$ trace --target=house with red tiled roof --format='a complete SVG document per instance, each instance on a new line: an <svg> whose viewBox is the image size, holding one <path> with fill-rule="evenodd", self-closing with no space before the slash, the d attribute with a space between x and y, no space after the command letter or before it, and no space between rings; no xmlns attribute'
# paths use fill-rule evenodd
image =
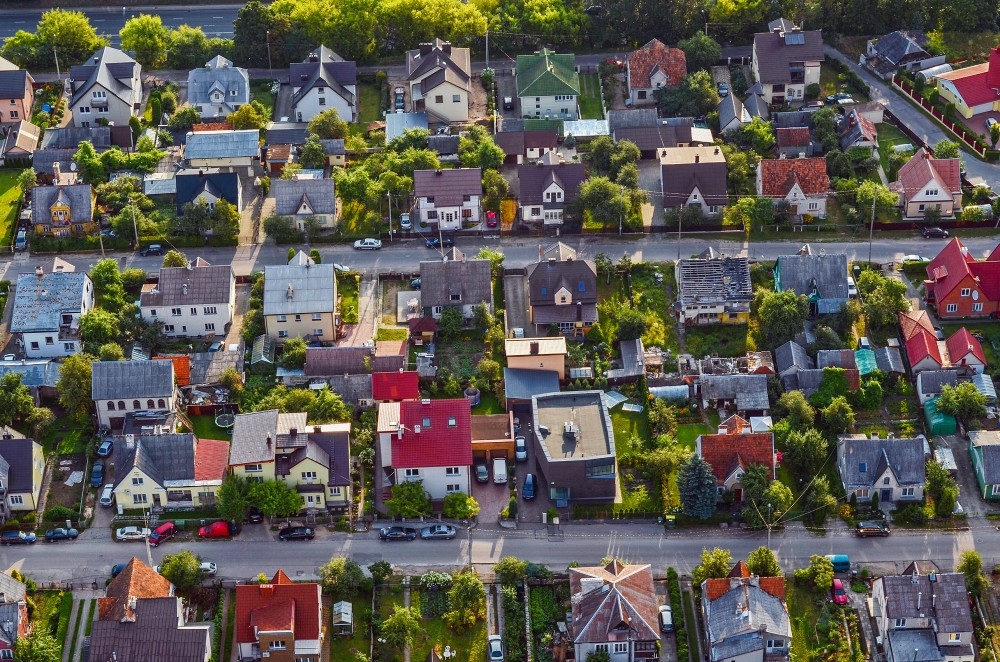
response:
<svg viewBox="0 0 1000 662"><path fill-rule="evenodd" d="M858 110L852 109L845 119L839 141L841 150L845 152L855 148L864 148L870 156L878 144L876 126Z"/></svg>
<svg viewBox="0 0 1000 662"><path fill-rule="evenodd" d="M616 559L604 566L570 568L569 573L572 609L571 636L579 659L584 659L596 650L602 649L611 653L613 660L658 660L657 644L660 639L657 602L650 565L626 565Z"/></svg>
<svg viewBox="0 0 1000 662"><path fill-rule="evenodd" d="M653 39L629 55L625 63L626 81L633 106L651 105L656 103L656 90L679 86L687 72L685 54L681 49L668 47L657 39Z"/></svg>
<svg viewBox="0 0 1000 662"><path fill-rule="evenodd" d="M410 340L417 345L421 345L433 342L437 329L437 321L432 317L411 317L408 321Z"/></svg>
<svg viewBox="0 0 1000 662"><path fill-rule="evenodd" d="M904 341L908 340L914 335L924 329L934 335L935 329L927 310L917 310L902 312L898 313L898 317L903 339Z"/></svg>
<svg viewBox="0 0 1000 662"><path fill-rule="evenodd" d="M985 261L977 261L958 238L953 238L926 267L928 279L924 281L927 303L936 306L938 318L990 317L1000 309L1000 252L996 248Z"/></svg>
<svg viewBox="0 0 1000 662"><path fill-rule="evenodd" d="M962 205L962 196L960 166L960 158L940 159L932 158L926 150L921 149L905 164L899 169L897 181L890 183L890 190L899 195L904 219L923 219L927 209L937 209L942 217L953 217Z"/></svg>
<svg viewBox="0 0 1000 662"><path fill-rule="evenodd" d="M813 152L813 145L808 127L780 127L775 130L775 149L779 158L797 158L801 156L811 156Z"/></svg>
<svg viewBox="0 0 1000 662"><path fill-rule="evenodd" d="M199 508L214 507L218 490L228 471L230 444L223 440L198 439L191 433L173 434L129 435L116 438L115 445L116 456L114 491L118 502L128 507L158 507L166 509Z"/></svg>
<svg viewBox="0 0 1000 662"><path fill-rule="evenodd" d="M280 569L268 583L236 586L236 611L235 632L238 660L257 660L265 656L275 662L320 662L323 641L322 594L319 583L295 583Z"/></svg>
<svg viewBox="0 0 1000 662"><path fill-rule="evenodd" d="M471 408L468 399L407 400L399 403L398 419L379 424L379 441L380 463L387 475L391 475L394 485L406 481L422 481L425 490L433 500L442 500L447 494L459 492L470 494L470 469L472 462Z"/></svg>
<svg viewBox="0 0 1000 662"><path fill-rule="evenodd" d="M963 326L945 341L951 366L962 374L983 374L986 366L986 359L980 341Z"/></svg>
<svg viewBox="0 0 1000 662"><path fill-rule="evenodd" d="M938 341L934 335L923 329L921 329L906 340L906 349L911 368L911 373L915 375L921 372L931 370L940 370L944 364Z"/></svg>
<svg viewBox="0 0 1000 662"><path fill-rule="evenodd" d="M420 395L419 388L419 377L417 371L401 371L395 372L377 372L372 374L372 386L373 398L376 403L381 402L409 400L418 399Z"/></svg>
<svg viewBox="0 0 1000 662"><path fill-rule="evenodd" d="M700 435L696 440L695 454L701 457L711 465L720 497L726 491L732 492L736 501L742 501L743 487L741 479L751 465L760 465L766 468L772 480L776 477L775 470L773 434L769 433L733 433Z"/></svg>
<svg viewBox="0 0 1000 662"><path fill-rule="evenodd" d="M954 103L957 112L967 119L971 118L975 115L1000 109L1000 45L990 51L989 60L983 63L938 74L933 77L941 97L944 101Z"/></svg>
<svg viewBox="0 0 1000 662"><path fill-rule="evenodd" d="M792 632L786 599L785 577L761 577L751 574L745 564L740 560L726 578L709 578L702 582L702 614L705 627L707 661L714 662L737 659L743 662L787 662L791 644Z"/></svg>
<svg viewBox="0 0 1000 662"><path fill-rule="evenodd" d="M819 218L826 218L826 201L830 187L825 158L816 158L799 159L764 159L758 164L756 178L756 192L758 196L770 197L775 202L785 201L790 205L792 217L807 214Z"/></svg>
<svg viewBox="0 0 1000 662"><path fill-rule="evenodd" d="M717 433L721 435L730 434L738 434L751 431L751 424L745 419L737 414L733 414L725 420L721 422Z"/></svg>
<svg viewBox="0 0 1000 662"><path fill-rule="evenodd" d="M171 582L134 556L107 587L105 597L98 598L98 620L135 621L135 601L141 599L173 597L175 588Z"/></svg>

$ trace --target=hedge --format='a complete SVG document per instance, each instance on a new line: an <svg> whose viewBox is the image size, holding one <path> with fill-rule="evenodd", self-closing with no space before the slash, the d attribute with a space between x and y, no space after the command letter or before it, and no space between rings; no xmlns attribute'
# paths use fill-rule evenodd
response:
<svg viewBox="0 0 1000 662"><path fill-rule="evenodd" d="M668 591L672 608L672 615L676 641L678 662L687 662L689 658L689 652L688 639L685 625L684 610L679 586L678 573L671 567L667 567Z"/></svg>
<svg viewBox="0 0 1000 662"><path fill-rule="evenodd" d="M151 244L161 244L167 251L171 248L199 248L207 246L218 247L223 247L238 246L238 238L229 239L213 236L169 236L165 237L140 237L140 247L145 247Z"/></svg>

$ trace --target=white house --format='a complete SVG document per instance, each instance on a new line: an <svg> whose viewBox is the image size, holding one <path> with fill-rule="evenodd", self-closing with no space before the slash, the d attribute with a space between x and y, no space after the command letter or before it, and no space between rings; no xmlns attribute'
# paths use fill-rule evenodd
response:
<svg viewBox="0 0 1000 662"><path fill-rule="evenodd" d="M357 98L356 65L355 61L346 61L331 49L321 45L301 63L294 63L290 66L289 79L292 90L292 108L296 122L307 122L326 110L332 108L336 109L343 120L353 122L357 120L358 107Z"/></svg>
<svg viewBox="0 0 1000 662"><path fill-rule="evenodd" d="M837 468L847 495L855 494L858 501L870 501L873 494L877 493L881 504L898 503L901 507L907 503L917 503L922 500L925 481L925 464L928 452L924 437L887 439L867 438L862 434L838 435L837 450Z"/></svg>
<svg viewBox="0 0 1000 662"><path fill-rule="evenodd" d="M586 179L586 166L581 163L562 163L554 152L550 152L543 156L537 165L524 165L517 167L520 186L519 204L522 222L542 222L546 226L562 224L567 210L575 200L580 186Z"/></svg>
<svg viewBox="0 0 1000 662"><path fill-rule="evenodd" d="M188 103L196 108L203 119L211 120L217 118L224 119L229 115L250 102L249 75L245 68L234 67L232 62L218 54L201 68L190 70L188 77Z"/></svg>
<svg viewBox="0 0 1000 662"><path fill-rule="evenodd" d="M775 202L785 201L789 204L792 216L810 215L816 218L826 218L827 195L830 189L830 183L826 168L826 161L821 157L792 159L764 159L757 165L756 190L758 196L770 197Z"/></svg>
<svg viewBox="0 0 1000 662"><path fill-rule="evenodd" d="M225 336L233 317L235 302L235 277L229 264L214 266L199 258L184 267L160 268L158 284L145 286L140 296L140 309L142 317L149 322L162 321L165 335L180 337L204 337Z"/></svg>
<svg viewBox="0 0 1000 662"><path fill-rule="evenodd" d="M141 65L120 50L110 47L103 47L84 63L71 68L69 79L72 95L69 104L75 127L97 126L98 120L103 119L117 126L128 126L130 117L139 115L142 98Z"/></svg>
<svg viewBox="0 0 1000 662"><path fill-rule="evenodd" d="M64 272L44 273L43 267L37 267L34 273L18 275L9 332L16 335L26 358L52 358L70 356L82 350L79 326L80 317L94 309L94 287L89 275L81 272Z"/></svg>
<svg viewBox="0 0 1000 662"><path fill-rule="evenodd" d="M517 55L517 94L520 100L522 115L543 118L556 118L575 121L579 118L578 99L580 92L579 76L575 67L575 54L557 54L544 48L540 52L530 55Z"/></svg>
<svg viewBox="0 0 1000 662"><path fill-rule="evenodd" d="M177 404L178 391L175 384L173 362L166 360L139 361L96 361L92 363L92 395L100 424L116 429L121 427L128 412L172 412Z"/></svg>
<svg viewBox="0 0 1000 662"><path fill-rule="evenodd" d="M780 105L788 101L803 101L805 90L812 84L820 84L820 65L824 59L822 35L820 30L804 31L782 18L771 22L768 27L769 32L754 34L752 55L752 71L754 79L761 84L761 95L768 104Z"/></svg>
<svg viewBox="0 0 1000 662"><path fill-rule="evenodd" d="M259 131L255 129L250 130L234 130L189 132L186 137L185 150L184 154L191 168L216 167L246 168L247 174L255 161L260 161Z"/></svg>
<svg viewBox="0 0 1000 662"><path fill-rule="evenodd" d="M477 224L481 221L482 179L481 168L461 168L457 169L420 170L413 172L414 196L418 201L419 218L423 224L439 224L441 231L453 231L462 229L464 221Z"/></svg>

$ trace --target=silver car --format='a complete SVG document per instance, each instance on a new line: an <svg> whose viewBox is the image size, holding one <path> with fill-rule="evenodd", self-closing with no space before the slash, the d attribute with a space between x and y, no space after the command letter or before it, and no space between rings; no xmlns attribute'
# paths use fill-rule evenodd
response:
<svg viewBox="0 0 1000 662"><path fill-rule="evenodd" d="M127 527L123 527L116 530L116 539L120 541L142 541L147 539L151 532L149 528L141 528L134 526L129 526Z"/></svg>
<svg viewBox="0 0 1000 662"><path fill-rule="evenodd" d="M489 662L504 662L504 655L502 641L502 637L499 635L492 635L488 637L488 658Z"/></svg>
<svg viewBox="0 0 1000 662"><path fill-rule="evenodd" d="M524 436L517 436L515 439L515 461L527 461L526 441Z"/></svg>
<svg viewBox="0 0 1000 662"><path fill-rule="evenodd" d="M106 507L112 506L114 501L114 493L113 491L114 487L112 483L109 483L104 485L100 499L100 505Z"/></svg>

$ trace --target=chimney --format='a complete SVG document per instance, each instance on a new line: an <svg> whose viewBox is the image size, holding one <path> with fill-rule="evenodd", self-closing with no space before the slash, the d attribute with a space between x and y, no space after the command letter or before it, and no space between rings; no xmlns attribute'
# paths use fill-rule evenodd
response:
<svg viewBox="0 0 1000 662"><path fill-rule="evenodd" d="M44 270L43 266L37 266L35 269L35 275L39 277L40 280L44 275Z"/></svg>
<svg viewBox="0 0 1000 662"><path fill-rule="evenodd" d="M309 62L314 63L318 62L319 58L317 53L314 52L309 54L308 58Z"/></svg>
<svg viewBox="0 0 1000 662"><path fill-rule="evenodd" d="M183 295L187 295L188 293L189 284L189 280L182 285L182 291Z"/></svg>
<svg viewBox="0 0 1000 662"><path fill-rule="evenodd" d="M442 44L442 48L443 52L450 55L452 51L452 46L450 42L445 42Z"/></svg>
<svg viewBox="0 0 1000 662"><path fill-rule="evenodd" d="M289 283L287 288L286 295L286 299L293 299L294 295L293 287L292 287L291 283Z"/></svg>
<svg viewBox="0 0 1000 662"><path fill-rule="evenodd" d="M936 594L932 594L932 607L936 607Z"/></svg>
<svg viewBox="0 0 1000 662"><path fill-rule="evenodd" d="M530 344L530 355L538 355L540 346L539 347L539 342L533 340Z"/></svg>
<svg viewBox="0 0 1000 662"><path fill-rule="evenodd" d="M421 432L421 426L419 425L415 425L413 429L414 433L416 434L420 434Z"/></svg>
<svg viewBox="0 0 1000 662"><path fill-rule="evenodd" d="M442 171L440 168L435 171L435 175L437 176L441 176L442 175Z"/></svg>
<svg viewBox="0 0 1000 662"><path fill-rule="evenodd" d="M719 148L717 145L714 149L714 155L718 155L720 153Z"/></svg>
<svg viewBox="0 0 1000 662"><path fill-rule="evenodd" d="M95 55L93 59L94 64L98 64L99 62L99 56Z"/></svg>
<svg viewBox="0 0 1000 662"><path fill-rule="evenodd" d="M465 263L467 262L467 255L463 253L462 256L462 262Z"/></svg>
<svg viewBox="0 0 1000 662"><path fill-rule="evenodd" d="M989 63L987 73L987 87L996 88L1000 87L1000 46L990 51Z"/></svg>
<svg viewBox="0 0 1000 662"><path fill-rule="evenodd" d="M266 445L269 450L272 446L272 438L271 431L267 433L266 441Z"/></svg>
<svg viewBox="0 0 1000 662"><path fill-rule="evenodd" d="M61 176L60 166L58 161L54 161L52 166L53 170L53 179L54 183L58 184Z"/></svg>
<svg viewBox="0 0 1000 662"><path fill-rule="evenodd" d="M294 441L297 437L297 429L295 428L290 428L289 433L290 440Z"/></svg>
<svg viewBox="0 0 1000 662"><path fill-rule="evenodd" d="M421 43L419 46L419 56L423 56L427 55L431 52L433 47L431 43Z"/></svg>

